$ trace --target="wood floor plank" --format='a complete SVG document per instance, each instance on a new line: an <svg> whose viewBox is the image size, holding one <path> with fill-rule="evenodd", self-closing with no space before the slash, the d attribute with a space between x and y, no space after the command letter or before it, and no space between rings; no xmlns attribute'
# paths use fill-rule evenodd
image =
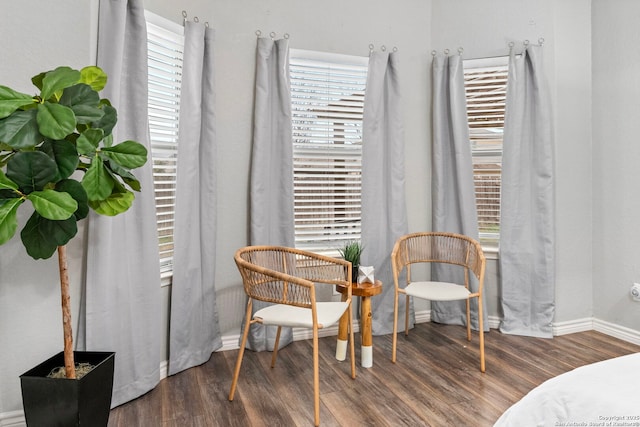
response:
<svg viewBox="0 0 640 427"><path fill-rule="evenodd" d="M351 380L349 359L341 362L335 359L336 337L321 338L319 342L320 375L321 425L328 427L379 426L460 426L489 427L510 406L539 384L552 377L587 364L640 351L640 347L595 331L581 332L548 339L505 335L494 329L485 336L487 373L479 372L478 339L476 332L468 343L464 327L421 322L407 336L399 333L397 363L391 363L391 335L373 337L374 366L368 369L360 367L360 347L356 338L357 379ZM227 398L238 351L215 352L207 363L162 380L156 388L143 396L110 411L109 427L201 427L313 426L313 389L312 340L293 342L280 351L276 366L271 368L271 353L246 351L235 399L230 403Z"/></svg>

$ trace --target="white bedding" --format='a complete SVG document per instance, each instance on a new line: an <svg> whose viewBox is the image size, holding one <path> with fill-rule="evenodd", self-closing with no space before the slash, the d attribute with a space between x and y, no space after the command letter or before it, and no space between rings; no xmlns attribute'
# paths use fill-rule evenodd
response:
<svg viewBox="0 0 640 427"><path fill-rule="evenodd" d="M540 426L562 427L573 426L640 426L640 352L577 368L571 371L548 380L534 389L512 406L499 418L493 427L517 427Z"/></svg>

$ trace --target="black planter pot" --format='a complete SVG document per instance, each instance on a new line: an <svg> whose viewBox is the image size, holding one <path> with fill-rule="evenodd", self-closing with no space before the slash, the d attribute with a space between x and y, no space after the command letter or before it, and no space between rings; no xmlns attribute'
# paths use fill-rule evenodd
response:
<svg viewBox="0 0 640 427"><path fill-rule="evenodd" d="M25 417L28 426L36 427L107 426L110 411L114 369L114 362L115 352L74 352L76 364L81 363L89 363L95 367L80 379L60 379L46 378L53 369L64 365L64 356L62 352L54 356L20 376Z"/></svg>

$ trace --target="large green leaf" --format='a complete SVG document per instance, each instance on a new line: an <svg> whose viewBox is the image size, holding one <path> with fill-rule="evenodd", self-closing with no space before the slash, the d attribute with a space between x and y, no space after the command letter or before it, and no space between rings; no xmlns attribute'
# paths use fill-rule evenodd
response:
<svg viewBox="0 0 640 427"><path fill-rule="evenodd" d="M64 138L75 131L76 123L76 119L73 110L68 107L62 105L49 102L45 102L42 104L38 105L38 110L36 118L40 133L45 136L55 140L60 140Z"/></svg>
<svg viewBox="0 0 640 427"><path fill-rule="evenodd" d="M59 67L54 70L47 72L42 79L42 89L41 96L43 100L47 100L55 93L63 90L68 87L72 86L80 81L81 74L80 71L74 70L69 67Z"/></svg>
<svg viewBox="0 0 640 427"><path fill-rule="evenodd" d="M54 190L45 189L45 190L32 192L27 197L32 203L36 211L44 218L52 220L66 220L74 214L78 207L77 203L72 196L65 192L61 192Z"/></svg>
<svg viewBox="0 0 640 427"><path fill-rule="evenodd" d="M95 156L92 161L91 165L83 177L81 182L87 194L89 201L97 201L106 199L112 192L114 185L114 180L107 170L102 160L99 156Z"/></svg>
<svg viewBox="0 0 640 427"><path fill-rule="evenodd" d="M83 124L90 123L101 119L104 113L99 106L100 98L99 94L88 85L83 83L80 83L65 89L59 103L72 109L76 117L76 122Z"/></svg>
<svg viewBox="0 0 640 427"><path fill-rule="evenodd" d="M19 108L25 105L35 102L32 96L15 91L8 87L0 85L0 118L4 118L8 116Z"/></svg>
<svg viewBox="0 0 640 427"><path fill-rule="evenodd" d="M38 125L36 119L36 110L31 110L14 112L12 115L0 120L0 140L15 149L21 149L33 147L40 143L43 139L38 130Z"/></svg>
<svg viewBox="0 0 640 427"><path fill-rule="evenodd" d="M21 232L21 239L29 255L35 259L46 259L52 256L58 246L66 245L77 233L77 224L74 216L66 220L58 221L49 220L40 216L38 212L34 212Z"/></svg>
<svg viewBox="0 0 640 427"><path fill-rule="evenodd" d="M84 218L88 215L89 209L88 200L86 192L82 186L78 181L71 179L67 179L61 181L56 184L55 189L58 191L62 191L68 193L77 202L78 208L74 213L76 220L80 220Z"/></svg>
<svg viewBox="0 0 640 427"><path fill-rule="evenodd" d="M114 193L104 200L100 201L90 201L89 203L93 210L102 215L111 216L115 216L128 210L131 206L135 198L134 193L127 191L123 193Z"/></svg>
<svg viewBox="0 0 640 427"><path fill-rule="evenodd" d="M121 166L115 162L107 158L107 167L111 170L113 174L119 175L128 186L132 189L136 191L140 191L141 187L140 183L134 175L127 169Z"/></svg>
<svg viewBox="0 0 640 427"><path fill-rule="evenodd" d="M16 190L18 189L18 185L7 177L6 177L5 173L1 170L0 171L0 190L5 189L12 190Z"/></svg>
<svg viewBox="0 0 640 427"><path fill-rule="evenodd" d="M22 192L26 194L43 189L45 185L55 180L58 176L58 171L56 163L46 153L36 151L30 152L18 152L8 161L6 172L6 176L18 185Z"/></svg>
<svg viewBox="0 0 640 427"><path fill-rule="evenodd" d="M81 69L81 82L90 85L92 89L96 91L100 91L106 86L107 80L107 76L105 72L100 68L96 66L88 66Z"/></svg>
<svg viewBox="0 0 640 427"><path fill-rule="evenodd" d="M104 115L104 111L97 107L86 105L77 105L72 107L78 124L89 124L100 120Z"/></svg>
<svg viewBox="0 0 640 427"><path fill-rule="evenodd" d="M147 159L147 150L141 143L129 140L111 147L106 147L102 149L104 155L118 163L120 165L126 168L131 169L140 167L146 163Z"/></svg>
<svg viewBox="0 0 640 427"><path fill-rule="evenodd" d="M24 202L24 198L14 198L12 199L4 199L0 200L0 245L4 244L13 237L17 229L17 208Z"/></svg>
<svg viewBox="0 0 640 427"><path fill-rule="evenodd" d="M91 123L91 127L103 129L105 136L110 135L113 129L117 122L117 110L109 105L102 105L102 110L104 114L100 119Z"/></svg>
<svg viewBox="0 0 640 427"><path fill-rule="evenodd" d="M42 91L43 85L43 80L47 72L42 72L37 75L32 77L31 82L41 91Z"/></svg>
<svg viewBox="0 0 640 427"><path fill-rule="evenodd" d="M141 184L139 180L135 178L123 177L123 181L133 190L139 192L141 191Z"/></svg>
<svg viewBox="0 0 640 427"><path fill-rule="evenodd" d="M71 108L77 105L89 105L98 107L100 100L100 95L88 85L83 83L79 83L65 89L64 90L59 102L61 104Z"/></svg>
<svg viewBox="0 0 640 427"><path fill-rule="evenodd" d="M39 147L39 151L43 152L50 156L56 163L60 177L60 179L65 179L72 175L78 166L79 160L77 150L73 143L65 140L58 141L46 141Z"/></svg>
<svg viewBox="0 0 640 427"><path fill-rule="evenodd" d="M76 145L77 149L80 154L89 155L93 155L96 151L100 143L104 137L104 130L97 128L99 129L88 129L84 131L76 141Z"/></svg>

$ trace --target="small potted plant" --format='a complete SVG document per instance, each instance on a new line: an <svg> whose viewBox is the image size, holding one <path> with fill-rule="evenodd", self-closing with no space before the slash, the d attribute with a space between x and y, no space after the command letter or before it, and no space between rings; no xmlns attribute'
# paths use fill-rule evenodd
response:
<svg viewBox="0 0 640 427"><path fill-rule="evenodd" d="M0 246L14 237L18 227L18 209L28 201L34 210L19 234L28 255L35 259L46 259L58 253L63 321L64 351L20 376L26 420L29 425L106 425L110 407L114 365L112 352L74 352L66 252L66 244L77 234L77 221L84 219L91 209L100 214L112 216L125 212L134 202L134 191L140 191L140 183L130 171L145 164L147 160L147 149L134 140L114 144L112 131L117 121L117 112L107 99L102 99L99 94L106 84L107 76L99 67L89 66L79 71L65 66L39 74L31 79L39 93L35 95L28 95L0 85ZM42 378L41 372L52 370L56 365L64 365L65 379ZM92 364L96 368L81 378L76 379L76 362ZM98 386L98 392L87 389L92 382ZM109 400L96 403L99 397Z"/></svg>
<svg viewBox="0 0 640 427"><path fill-rule="evenodd" d="M358 270L360 263L360 259L363 249L363 247L360 242L356 241L352 241L347 243L343 247L339 249L340 254L344 260L351 262L352 266L352 282L357 284L358 274Z"/></svg>

